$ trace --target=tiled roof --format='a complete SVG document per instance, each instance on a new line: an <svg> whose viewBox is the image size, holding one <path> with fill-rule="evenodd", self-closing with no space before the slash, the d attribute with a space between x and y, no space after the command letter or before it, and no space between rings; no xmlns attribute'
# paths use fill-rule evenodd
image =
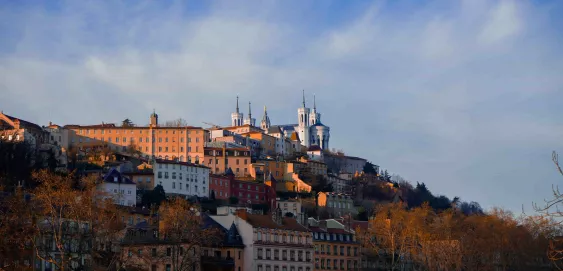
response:
<svg viewBox="0 0 563 271"><path fill-rule="evenodd" d="M316 145L313 145L309 147L308 150L309 151L321 151L321 150L320 146Z"/></svg>
<svg viewBox="0 0 563 271"><path fill-rule="evenodd" d="M268 134L282 133L282 132L279 126L273 126L268 129Z"/></svg>
<svg viewBox="0 0 563 271"><path fill-rule="evenodd" d="M245 215L238 215L247 222L254 227L260 228L264 228L286 230L298 231L305 232L310 231L305 227L298 223L296 219L287 217L284 217L281 225L275 223L270 215L262 215L250 214L246 213Z"/></svg>
<svg viewBox="0 0 563 271"><path fill-rule="evenodd" d="M43 129L38 125L21 119L11 116L4 114L4 115L12 121L18 120L19 121L21 126L30 126L36 129L42 130L40 129Z"/></svg>
<svg viewBox="0 0 563 271"><path fill-rule="evenodd" d="M117 183L126 184L137 184L127 177L123 175L118 171L114 168L112 168L109 172L105 174L102 178L103 181L109 183L115 183L114 181L114 177L117 177Z"/></svg>

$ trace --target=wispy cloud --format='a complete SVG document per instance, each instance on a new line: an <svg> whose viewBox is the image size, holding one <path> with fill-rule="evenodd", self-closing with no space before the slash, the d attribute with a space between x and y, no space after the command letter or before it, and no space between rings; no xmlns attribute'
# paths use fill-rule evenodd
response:
<svg viewBox="0 0 563 271"><path fill-rule="evenodd" d="M292 2L268 2L244 6L229 2L163 2L147 1L134 4L114 1L70 1L60 5L48 2L43 6L13 4L0 9L0 109L40 123L99 123L129 118L144 125L153 107L165 118L183 117L197 126L203 121L227 125L236 94L254 103L256 115L263 104L268 105L274 123L294 123L301 89L317 94L317 103L324 122L332 128L332 145L354 155L363 156L413 181L427 182L435 192L480 201L486 206L501 205L517 210L520 205L548 196L551 185L559 180L549 164L550 149L561 149L563 125L558 117L562 112L563 59L560 30L563 22L556 17L563 9L559 2L491 1L435 1L415 4L399 1L377 1L366 7L341 1L312 3Z"/></svg>

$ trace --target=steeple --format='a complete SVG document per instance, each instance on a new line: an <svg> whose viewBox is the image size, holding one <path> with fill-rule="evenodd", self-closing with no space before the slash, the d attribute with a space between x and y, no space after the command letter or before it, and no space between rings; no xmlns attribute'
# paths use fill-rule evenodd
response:
<svg viewBox="0 0 563 271"><path fill-rule="evenodd" d="M249 102L249 110L248 117L244 120L244 124L247 125L247 124L251 126L255 126L256 119L252 118L251 107L251 102Z"/></svg>
<svg viewBox="0 0 563 271"><path fill-rule="evenodd" d="M314 108L313 108L316 112L316 96L314 93Z"/></svg>
<svg viewBox="0 0 563 271"><path fill-rule="evenodd" d="M267 109L265 105L264 107L264 115L260 124L262 130L267 131L270 127L270 120L267 114Z"/></svg>
<svg viewBox="0 0 563 271"><path fill-rule="evenodd" d="M234 126L239 126L243 125L243 115L244 114L240 113L239 106L239 97L237 94L236 111L231 114L231 125Z"/></svg>
<svg viewBox="0 0 563 271"><path fill-rule="evenodd" d="M306 108L305 99L304 88L303 91L303 108Z"/></svg>

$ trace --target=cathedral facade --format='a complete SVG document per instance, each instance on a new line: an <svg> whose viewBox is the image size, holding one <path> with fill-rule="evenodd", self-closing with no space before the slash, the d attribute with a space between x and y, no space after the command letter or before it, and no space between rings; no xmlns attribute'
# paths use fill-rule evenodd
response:
<svg viewBox="0 0 563 271"><path fill-rule="evenodd" d="M317 111L315 97L312 110L306 106L304 90L303 95L302 107L297 109L297 124L275 125L271 125L269 115L268 117L266 107L264 107L264 114L259 127L262 130L267 134L279 134L290 139L293 135L298 137L301 144L307 147L317 146L324 150L329 148L330 132L330 128L321 122L321 114ZM249 113L247 118L239 111L239 101L237 95L237 104L236 111L231 114L231 126L237 126L246 125L255 126L256 122L256 119L252 118L250 103L249 104Z"/></svg>

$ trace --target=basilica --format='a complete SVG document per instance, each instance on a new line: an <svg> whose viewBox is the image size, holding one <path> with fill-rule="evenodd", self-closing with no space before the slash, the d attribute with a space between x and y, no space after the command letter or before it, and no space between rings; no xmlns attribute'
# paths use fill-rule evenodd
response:
<svg viewBox="0 0 563 271"><path fill-rule="evenodd" d="M264 107L264 114L260 123L260 129L267 134L274 133L279 133L288 138L293 136L298 138L302 145L307 146L305 147L317 146L324 150L329 150L330 128L321 122L321 115L317 110L315 96L313 103L313 108L307 108L305 100L305 94L303 90L303 96L302 107L297 109L297 124L271 125L269 116L268 118L266 107ZM248 117L244 118L243 114L239 109L239 101L237 95L237 104L235 112L231 114L231 126L237 126L248 125L256 128L256 119L252 117L251 109L251 105L249 102Z"/></svg>

